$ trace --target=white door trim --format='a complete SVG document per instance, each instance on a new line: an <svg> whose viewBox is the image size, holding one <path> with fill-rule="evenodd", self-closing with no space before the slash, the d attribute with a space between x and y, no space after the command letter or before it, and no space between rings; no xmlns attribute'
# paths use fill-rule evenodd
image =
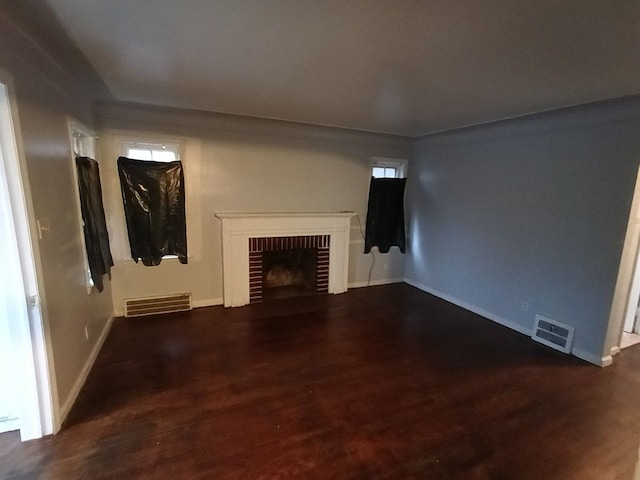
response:
<svg viewBox="0 0 640 480"><path fill-rule="evenodd" d="M37 236L31 234L36 231L36 225L22 143L17 106L14 95L13 80L10 74L0 70L0 142L2 146L3 166L5 170L18 247L24 287L26 310L26 316L16 330L20 342L27 346L20 356L22 381L22 407L20 427L22 441L36 438L53 433L59 429L55 408L58 404L50 336L44 307L45 301Z"/></svg>
<svg viewBox="0 0 640 480"><path fill-rule="evenodd" d="M640 168L637 174L633 198L631 206L616 284L610 312L608 328L603 355L613 355L619 352L622 335L625 327L625 320L631 315L635 316L635 312L640 296L640 270L638 261L640 244Z"/></svg>

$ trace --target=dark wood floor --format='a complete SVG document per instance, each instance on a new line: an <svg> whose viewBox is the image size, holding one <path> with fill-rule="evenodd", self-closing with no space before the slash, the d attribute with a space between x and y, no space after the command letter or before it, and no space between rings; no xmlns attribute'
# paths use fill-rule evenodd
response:
<svg viewBox="0 0 640 480"><path fill-rule="evenodd" d="M343 295L284 300L234 309L206 308L182 314L140 319L117 319L76 406L59 435L21 444L16 434L0 435L0 478L5 479L417 479L601 480L633 478L640 441L640 346L625 350L612 367L601 369L548 349L523 336L405 285L357 289Z"/></svg>

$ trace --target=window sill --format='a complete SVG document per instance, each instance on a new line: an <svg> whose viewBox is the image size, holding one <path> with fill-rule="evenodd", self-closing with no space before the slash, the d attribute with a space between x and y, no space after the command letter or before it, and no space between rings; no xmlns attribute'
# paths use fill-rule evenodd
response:
<svg viewBox="0 0 640 480"><path fill-rule="evenodd" d="M141 261L136 262L132 259L131 258L127 258L125 259L119 259L114 262L114 263L119 264L136 264L136 263L142 266L144 266ZM176 256L167 256L163 257L162 263L168 262L171 263L180 263L178 257ZM186 259L190 262L193 258L192 256L188 255Z"/></svg>

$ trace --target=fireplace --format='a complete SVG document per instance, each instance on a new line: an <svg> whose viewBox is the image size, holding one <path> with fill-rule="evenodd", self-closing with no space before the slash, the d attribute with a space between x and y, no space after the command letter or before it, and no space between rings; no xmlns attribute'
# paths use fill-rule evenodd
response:
<svg viewBox="0 0 640 480"><path fill-rule="evenodd" d="M347 291L349 256L349 237L351 217L356 214L352 212L318 213L216 213L221 222L223 263L223 283L224 305L235 307L292 294L337 294Z"/></svg>
<svg viewBox="0 0 640 480"><path fill-rule="evenodd" d="M329 266L330 256L330 235L310 236L264 237L249 239L249 276L250 302L255 303L268 300L296 296L328 293Z"/></svg>

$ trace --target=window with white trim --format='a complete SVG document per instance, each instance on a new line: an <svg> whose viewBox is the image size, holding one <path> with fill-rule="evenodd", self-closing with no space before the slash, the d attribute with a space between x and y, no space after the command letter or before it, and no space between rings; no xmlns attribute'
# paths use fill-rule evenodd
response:
<svg viewBox="0 0 640 480"><path fill-rule="evenodd" d="M180 152L183 146L182 142L168 141L162 141L162 139L140 139L140 141L131 141L129 139L120 142L120 154L130 159L147 161L162 162L168 163L181 160ZM189 218L187 213L188 209L189 199L185 195L185 214L187 218L187 223ZM162 256L163 259L178 259L178 255L170 254ZM126 226L124 231L126 232Z"/></svg>
<svg viewBox="0 0 640 480"><path fill-rule="evenodd" d="M84 234L84 222L82 217L81 204L79 192L79 181L76 166L76 157L81 156L88 157L98 161L96 157L96 137L95 133L76 120L69 118L67 120L71 151L72 149L71 162L71 166L76 186L75 190L77 207L77 214L80 224L82 247L84 265L84 269L86 277L85 281L87 293L91 293L94 287L94 283L92 279L86 249L86 240Z"/></svg>
<svg viewBox="0 0 640 480"><path fill-rule="evenodd" d="M123 155L128 158L139 160L155 161L160 162L170 162L180 160L180 144L164 143L149 143L127 142L122 144L123 150Z"/></svg>
<svg viewBox="0 0 640 480"><path fill-rule="evenodd" d="M406 173L407 161L402 159L398 159L379 157L372 157L372 163L371 176L375 178L406 178Z"/></svg>
<svg viewBox="0 0 640 480"><path fill-rule="evenodd" d="M69 120L69 127L74 157L77 156L84 156L92 158L96 160L96 138L95 134L75 121Z"/></svg>

